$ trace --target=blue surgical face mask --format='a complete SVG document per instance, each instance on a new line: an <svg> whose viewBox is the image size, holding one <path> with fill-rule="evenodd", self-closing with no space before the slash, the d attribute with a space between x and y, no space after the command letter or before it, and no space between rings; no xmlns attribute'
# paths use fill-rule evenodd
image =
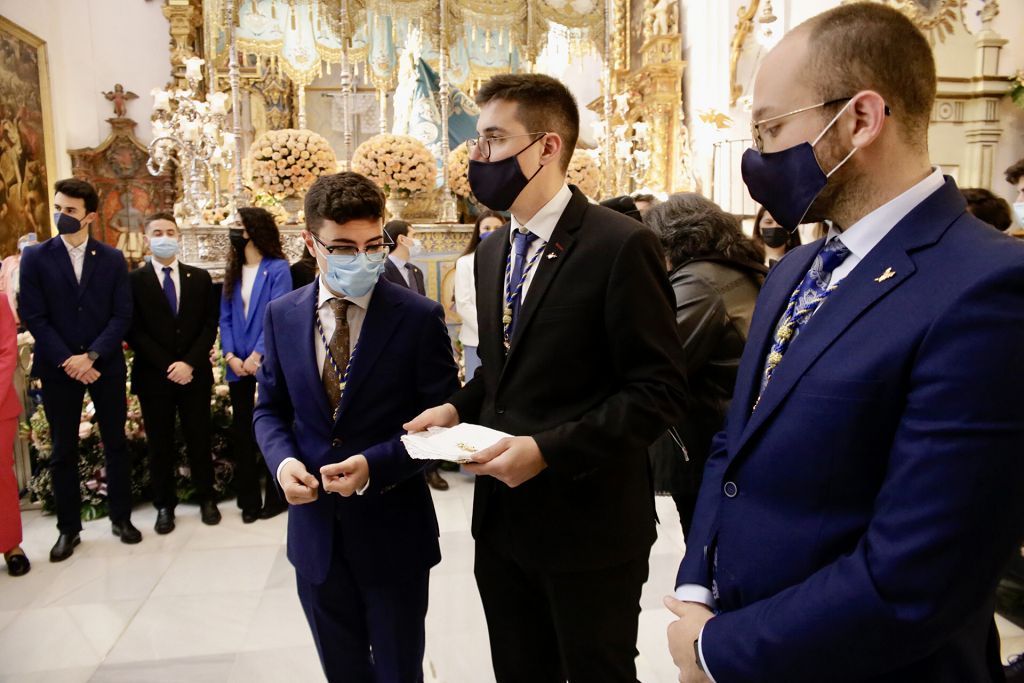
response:
<svg viewBox="0 0 1024 683"><path fill-rule="evenodd" d="M174 237L162 236L150 238L150 248L154 256L161 259L168 259L177 255L179 251L180 247L178 240Z"/></svg>
<svg viewBox="0 0 1024 683"><path fill-rule="evenodd" d="M778 224L791 231L803 222L810 207L827 184L829 178L850 159L857 149L853 148L846 157L827 173L822 170L813 151L814 147L851 104L850 99L812 142L804 142L778 152L766 153L751 147L743 153L741 164L742 176L751 197L768 211Z"/></svg>
<svg viewBox="0 0 1024 683"><path fill-rule="evenodd" d="M54 212L54 222L59 234L63 235L76 233L80 231L82 227L82 223L78 219L63 212Z"/></svg>
<svg viewBox="0 0 1024 683"><path fill-rule="evenodd" d="M320 253L326 262L326 268L322 268L322 274L330 290L351 297L360 297L366 295L376 284L384 265L384 261L373 261L364 253L360 253L354 256L348 255L333 255Z"/></svg>

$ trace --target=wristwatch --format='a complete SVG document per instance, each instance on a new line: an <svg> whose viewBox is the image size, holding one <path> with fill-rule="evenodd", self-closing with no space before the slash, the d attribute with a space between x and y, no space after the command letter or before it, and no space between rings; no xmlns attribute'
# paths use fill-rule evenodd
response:
<svg viewBox="0 0 1024 683"><path fill-rule="evenodd" d="M697 668L703 673L707 673L704 668L700 654L699 643L699 638L693 641L694 654Z"/></svg>
<svg viewBox="0 0 1024 683"><path fill-rule="evenodd" d="M95 351L88 351L87 353L87 357L88 357L90 361L94 362L99 359L99 354Z"/></svg>

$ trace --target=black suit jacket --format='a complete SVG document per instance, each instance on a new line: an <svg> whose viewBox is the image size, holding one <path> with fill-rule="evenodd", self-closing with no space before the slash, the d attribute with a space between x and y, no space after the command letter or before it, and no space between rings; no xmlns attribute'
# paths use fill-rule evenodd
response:
<svg viewBox="0 0 1024 683"><path fill-rule="evenodd" d="M132 370L132 392L139 394L169 393L181 387L167 379L167 367L177 361L184 361L193 367L193 380L187 387L209 388L213 380L209 355L217 334L218 310L214 296L211 278L208 272L179 262L180 292L177 318L173 316L167 300L158 279L151 262L129 273L134 303L134 316L126 339L136 354Z"/></svg>
<svg viewBox="0 0 1024 683"><path fill-rule="evenodd" d="M478 423L516 435L533 435L549 467L535 478L512 490L492 476L477 477L472 528L475 538L513 556L519 563L546 571L581 571L613 566L647 554L655 538L655 516L647 446L681 416L684 399L684 378L674 316L674 301L657 238L640 223L589 201L574 187L572 197L538 263L506 359L501 324L505 266L510 248L508 224L480 245L475 259L481 369L451 400L463 421Z"/></svg>
<svg viewBox="0 0 1024 683"><path fill-rule="evenodd" d="M389 259L385 259L384 277L391 282L410 289L421 295L426 295L425 290L425 283L424 276L421 269L411 263L408 264L412 273L412 287L407 283L397 265Z"/></svg>

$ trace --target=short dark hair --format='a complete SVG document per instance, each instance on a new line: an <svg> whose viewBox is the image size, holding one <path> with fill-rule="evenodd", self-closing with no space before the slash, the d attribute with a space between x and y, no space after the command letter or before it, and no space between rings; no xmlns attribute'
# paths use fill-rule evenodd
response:
<svg viewBox="0 0 1024 683"><path fill-rule="evenodd" d="M860 2L839 6L810 18L799 27L808 33L809 63L806 70L821 102L851 96L862 90L874 90L882 96L909 144L923 149L927 144L927 131L936 94L936 70L932 50L926 38L910 19L896 9L871 2ZM832 117L840 103L822 112L822 116Z"/></svg>
<svg viewBox="0 0 1024 683"><path fill-rule="evenodd" d="M635 202L647 202L653 204L657 202L657 198L651 194L637 194L632 197Z"/></svg>
<svg viewBox="0 0 1024 683"><path fill-rule="evenodd" d="M764 206L761 206L756 213L753 223L752 234L752 241L764 251L765 246L761 230L761 224L767 212ZM802 245L802 240L799 230L787 230L787 239L783 253L787 253L791 250Z"/></svg>
<svg viewBox="0 0 1024 683"><path fill-rule="evenodd" d="M86 181L76 178L69 178L56 181L54 189L56 193L61 193L69 197L82 199L85 205L86 213L92 213L98 211L99 199L97 192L93 186Z"/></svg>
<svg viewBox="0 0 1024 683"><path fill-rule="evenodd" d="M712 256L722 257L736 262L761 265L764 258L754 243L744 235L737 217L725 211L712 201L697 193L678 193L648 210L644 217L645 223L658 237L672 267L675 268L693 258Z"/></svg>
<svg viewBox="0 0 1024 683"><path fill-rule="evenodd" d="M494 100L513 102L517 105L516 118L530 132L557 132L564 143L560 160L563 173L567 170L579 136L579 112L576 100L566 86L557 79L541 74L501 74L493 77L481 86L475 97L476 105L482 106Z"/></svg>
<svg viewBox="0 0 1024 683"><path fill-rule="evenodd" d="M168 212L155 212L145 217L143 224L144 226L144 230L147 229L150 224L158 220L164 220L172 222L177 226L177 221L173 214Z"/></svg>
<svg viewBox="0 0 1024 683"><path fill-rule="evenodd" d="M1016 185L1019 180L1024 176L1024 158L1017 161L1006 169L1005 172L1006 181L1012 185Z"/></svg>
<svg viewBox="0 0 1024 683"><path fill-rule="evenodd" d="M643 222L643 219L633 197L626 195L622 195L600 201L600 205L609 208L629 217L639 222Z"/></svg>
<svg viewBox="0 0 1024 683"><path fill-rule="evenodd" d="M402 220L395 219L387 222L384 226L384 230L393 242L396 248L398 245L398 236L407 235L412 226L409 222Z"/></svg>
<svg viewBox="0 0 1024 683"><path fill-rule="evenodd" d="M384 210L384 195L378 186L365 176L352 172L343 172L335 174L319 176L307 192L304 203L306 227L309 231L315 234L319 232L323 220L328 219L340 224L353 220L383 218Z"/></svg>
<svg viewBox="0 0 1024 683"><path fill-rule="evenodd" d="M990 191L982 188L962 188L961 192L967 202L967 210L976 217L1001 231L1006 231L1012 224L1011 210L1007 202Z"/></svg>

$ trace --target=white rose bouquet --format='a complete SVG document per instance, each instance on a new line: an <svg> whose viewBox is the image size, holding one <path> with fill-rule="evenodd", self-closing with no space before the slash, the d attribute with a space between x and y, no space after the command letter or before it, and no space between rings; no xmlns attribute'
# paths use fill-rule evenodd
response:
<svg viewBox="0 0 1024 683"><path fill-rule="evenodd" d="M379 134L363 142L355 151L351 165L352 170L367 177L377 184L388 197L403 197L432 190L436 185L437 169L435 158L421 141L411 136L403 135Z"/></svg>
<svg viewBox="0 0 1024 683"><path fill-rule="evenodd" d="M601 180L601 176L599 168L591 153L581 149L576 149L573 154L568 167L567 176L567 183L575 185L589 198L599 200Z"/></svg>
<svg viewBox="0 0 1024 683"><path fill-rule="evenodd" d="M306 191L320 175L329 174L336 172L337 161L333 151L325 138L309 130L284 129L266 132L254 141L251 151L252 184L257 191L279 199L290 197L302 197Z"/></svg>

